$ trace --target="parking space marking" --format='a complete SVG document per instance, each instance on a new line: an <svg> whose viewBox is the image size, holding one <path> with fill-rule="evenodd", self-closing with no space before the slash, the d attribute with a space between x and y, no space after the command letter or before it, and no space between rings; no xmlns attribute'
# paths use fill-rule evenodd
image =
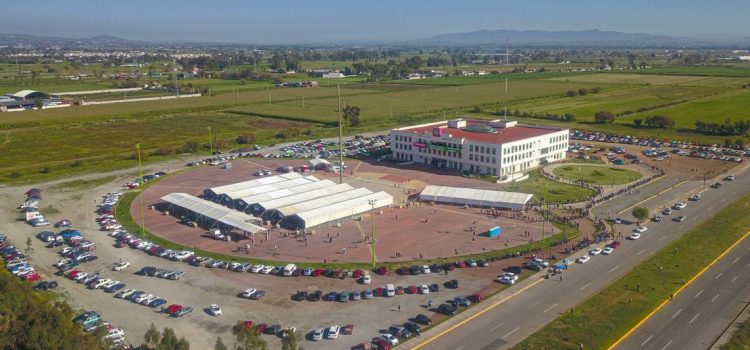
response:
<svg viewBox="0 0 750 350"><path fill-rule="evenodd" d="M687 323L689 324L693 323L700 315L700 313L698 313Z"/></svg>
<svg viewBox="0 0 750 350"><path fill-rule="evenodd" d="M608 272L612 272L616 269L620 267L619 263L618 265L617 265L612 268L608 270Z"/></svg>
<svg viewBox="0 0 750 350"><path fill-rule="evenodd" d="M665 238L666 240L666 236L662 236L659 240L660 242L664 240Z"/></svg>
<svg viewBox="0 0 750 350"><path fill-rule="evenodd" d="M677 311L671 318L672 319L676 318L683 310L684 309L681 309Z"/></svg>
<svg viewBox="0 0 750 350"><path fill-rule="evenodd" d="M719 296L719 294L716 295L716 296L712 298L710 302L713 303Z"/></svg>
<svg viewBox="0 0 750 350"><path fill-rule="evenodd" d="M668 343L663 347L662 346L661 350L665 350L666 349L670 346L673 341L671 338Z"/></svg>
<svg viewBox="0 0 750 350"><path fill-rule="evenodd" d="M494 331L498 328L505 324L505 321L504 321L500 323L491 329L490 331Z"/></svg>
<svg viewBox="0 0 750 350"><path fill-rule="evenodd" d="M735 258L732 262L732 265L736 264L739 260L741 258L739 257Z"/></svg>
<svg viewBox="0 0 750 350"><path fill-rule="evenodd" d="M520 327L517 327L502 337L505 338L509 336L520 329Z"/></svg>
<svg viewBox="0 0 750 350"><path fill-rule="evenodd" d="M716 279L720 278L721 277L723 273L722 274L721 272L717 274L715 278Z"/></svg>
<svg viewBox="0 0 750 350"><path fill-rule="evenodd" d="M654 335L653 334L651 335L647 338L646 339L644 342L642 342L641 346L643 346L647 343L652 339Z"/></svg>
<svg viewBox="0 0 750 350"><path fill-rule="evenodd" d="M645 253L645 249L643 249L641 250L636 253L636 257L637 256L641 255L644 251Z"/></svg>
<svg viewBox="0 0 750 350"><path fill-rule="evenodd" d="M548 308L543 311L543 313L545 313L549 311L553 308L557 306L559 304L552 304L552 305L548 307Z"/></svg>
<svg viewBox="0 0 750 350"><path fill-rule="evenodd" d="M704 290L700 290L695 296L694 298L696 298L702 294Z"/></svg>
<svg viewBox="0 0 750 350"><path fill-rule="evenodd" d="M738 277L739 276L735 276L731 279L730 283L734 283L735 281Z"/></svg>
<svg viewBox="0 0 750 350"><path fill-rule="evenodd" d="M586 284L579 289L580 290L582 291L583 290L590 286L593 283L591 282L590 282Z"/></svg>

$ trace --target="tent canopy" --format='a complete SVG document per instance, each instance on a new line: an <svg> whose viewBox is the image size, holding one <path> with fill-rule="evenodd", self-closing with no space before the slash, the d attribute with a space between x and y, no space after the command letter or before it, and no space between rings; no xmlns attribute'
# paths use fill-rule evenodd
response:
<svg viewBox="0 0 750 350"><path fill-rule="evenodd" d="M251 216L222 206L218 204L208 201L199 198L185 193L169 193L160 199L172 205L180 207L199 215L246 232L254 233L267 231L266 229L250 223L257 220Z"/></svg>
<svg viewBox="0 0 750 350"><path fill-rule="evenodd" d="M264 185L270 184L303 177L302 175L295 172L267 177L231 184L210 188L205 190L204 195L207 199L215 200L220 196L227 193Z"/></svg>
<svg viewBox="0 0 750 350"><path fill-rule="evenodd" d="M419 195L419 199L423 201L441 202L446 203L486 207L516 209L523 209L533 195L525 193L485 190L431 185L426 187Z"/></svg>

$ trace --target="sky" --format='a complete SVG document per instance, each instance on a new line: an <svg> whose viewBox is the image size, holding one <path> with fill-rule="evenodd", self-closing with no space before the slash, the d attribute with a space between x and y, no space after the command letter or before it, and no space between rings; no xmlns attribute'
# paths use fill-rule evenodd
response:
<svg viewBox="0 0 750 350"><path fill-rule="evenodd" d="M493 0L379 0L375 1L339 0L292 1L284 0L228 0L196 1L191 0L59 1L26 0L5 2L0 13L0 33L25 34L85 38L100 35L112 35L134 40L151 41L218 42L253 44L313 44L367 42L399 42L445 34L487 29L544 30L582 30L593 29L693 37L701 39L718 39L750 37L750 26L747 20L750 10L750 0L519 0L513 1Z"/></svg>

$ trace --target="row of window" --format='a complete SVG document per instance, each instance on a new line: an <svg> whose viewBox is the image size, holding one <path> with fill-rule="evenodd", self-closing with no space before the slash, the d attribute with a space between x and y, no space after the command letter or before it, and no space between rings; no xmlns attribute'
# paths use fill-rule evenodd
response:
<svg viewBox="0 0 750 350"><path fill-rule="evenodd" d="M569 136L568 134L565 134L556 136L550 138L549 143L551 144L563 141L567 141Z"/></svg>
<svg viewBox="0 0 750 350"><path fill-rule="evenodd" d="M469 145L469 151L472 152L487 154L496 154L497 150L497 149L493 147L477 146L470 144Z"/></svg>
<svg viewBox="0 0 750 350"><path fill-rule="evenodd" d="M487 163L496 164L496 157L480 155L477 155L469 154L469 160L472 161L477 161Z"/></svg>
<svg viewBox="0 0 750 350"><path fill-rule="evenodd" d="M395 141L412 142L412 137L410 136L400 135L396 134L395 137Z"/></svg>

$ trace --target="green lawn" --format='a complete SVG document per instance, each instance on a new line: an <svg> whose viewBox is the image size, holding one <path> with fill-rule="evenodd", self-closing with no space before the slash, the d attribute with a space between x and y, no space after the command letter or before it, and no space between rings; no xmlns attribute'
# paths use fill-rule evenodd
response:
<svg viewBox="0 0 750 350"><path fill-rule="evenodd" d="M529 179L513 183L507 188L508 191L515 192L529 193L534 195L533 202L542 203L546 191L546 203L570 203L584 201L593 196L596 193L590 189L574 185L564 184L550 180L542 176L538 169L529 173Z"/></svg>
<svg viewBox="0 0 750 350"><path fill-rule="evenodd" d="M632 73L656 74L673 75L715 76L736 77L745 77L750 78L750 64L746 63L740 63L732 65L702 66L685 66L673 67L655 68L636 71Z"/></svg>
<svg viewBox="0 0 750 350"><path fill-rule="evenodd" d="M577 349L580 343L584 343L585 349L606 349L682 286L682 281L688 281L746 233L750 224L750 215L736 215L750 210L750 194L747 194L663 249L619 279L577 306L574 311L565 313L517 345L512 349ZM637 291L637 285L641 285L641 292ZM632 297L632 304L627 300ZM661 272L659 266L664 267Z"/></svg>
<svg viewBox="0 0 750 350"><path fill-rule="evenodd" d="M573 181L582 181L588 183L599 185L619 185L629 183L642 178L642 174L638 172L625 169L600 166L583 165L575 164L573 165L564 165L556 167L553 171L554 175L558 176L565 179Z"/></svg>
<svg viewBox="0 0 750 350"><path fill-rule="evenodd" d="M721 350L745 350L750 349L750 318L741 323L737 329L733 332L732 336L728 342L720 347Z"/></svg>

